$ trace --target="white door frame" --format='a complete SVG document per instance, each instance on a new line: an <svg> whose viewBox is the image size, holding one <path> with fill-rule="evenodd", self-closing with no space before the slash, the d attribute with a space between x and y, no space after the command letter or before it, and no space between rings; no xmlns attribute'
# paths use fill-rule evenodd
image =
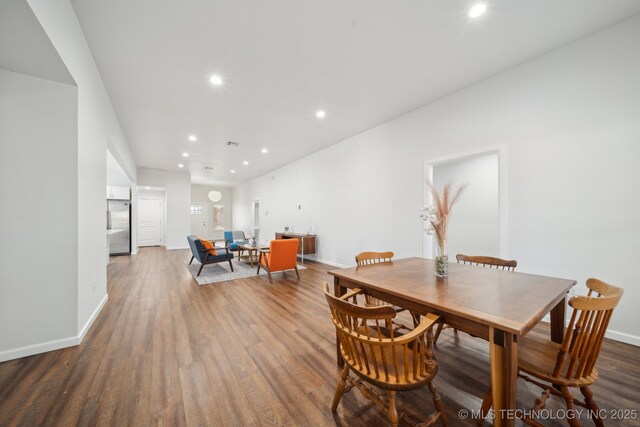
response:
<svg viewBox="0 0 640 427"><path fill-rule="evenodd" d="M433 181L433 174L434 166L457 161L484 154L494 153L498 153L499 195L499 256L503 258L507 258L508 248L507 230L508 226L507 181L507 144L501 144L499 145L486 147L470 151L440 157L423 161L423 179ZM432 259L434 256L434 237L428 234L422 230L423 238L423 242L422 253L424 258ZM423 206L432 204L432 197L425 182L423 186Z"/></svg>
<svg viewBox="0 0 640 427"><path fill-rule="evenodd" d="M251 232L254 238L255 238L255 234L256 228L261 231L261 224L260 224L256 227L255 220L255 208L256 202L260 205L260 198L254 198L251 203L251 209L250 207L251 217ZM258 213L260 213L260 210L258 210ZM256 243L260 244L260 241ZM260 238L260 235L257 237Z"/></svg>

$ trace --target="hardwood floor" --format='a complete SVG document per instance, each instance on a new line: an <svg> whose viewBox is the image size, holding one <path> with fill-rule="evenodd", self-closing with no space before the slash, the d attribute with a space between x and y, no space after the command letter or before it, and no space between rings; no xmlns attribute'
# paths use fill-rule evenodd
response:
<svg viewBox="0 0 640 427"><path fill-rule="evenodd" d="M326 265L306 261L298 283L294 273L275 273L272 286L265 276L199 287L185 267L191 257L189 251L167 251L161 248L144 248L137 256L113 258L108 274L109 301L80 346L0 363L0 425L34 426L219 425L363 426L386 425L386 418L354 390L345 395L334 418L330 408L338 373L335 361L335 336L321 288L323 280L331 281ZM460 420L458 410L478 410L489 380L487 343L449 329L442 333L435 351L441 365L436 382L453 426L476 425L471 420ZM602 409L640 409L638 402L640 378L640 348L607 340L599 362L600 379L592 389ZM418 421L434 410L427 389L399 394L398 407ZM519 379L518 388L518 408L530 408L539 390ZM561 402L555 399L546 405L551 409L563 409ZM640 425L632 420L605 425ZM548 420L544 425L565 425L562 421ZM531 333L549 333L543 325Z"/></svg>

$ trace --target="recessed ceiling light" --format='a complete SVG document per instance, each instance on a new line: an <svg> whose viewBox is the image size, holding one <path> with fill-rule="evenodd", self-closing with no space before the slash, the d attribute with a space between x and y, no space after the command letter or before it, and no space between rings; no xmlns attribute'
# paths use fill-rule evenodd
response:
<svg viewBox="0 0 640 427"><path fill-rule="evenodd" d="M184 157L189 157L189 153L187 152L183 152L182 155Z"/></svg>
<svg viewBox="0 0 640 427"><path fill-rule="evenodd" d="M191 141L193 142L197 141L197 137L195 135L191 135L188 137L189 141Z"/></svg>
<svg viewBox="0 0 640 427"><path fill-rule="evenodd" d="M146 186L145 189L148 190L152 187Z"/></svg>
<svg viewBox="0 0 640 427"><path fill-rule="evenodd" d="M243 161L243 165L246 165L244 166L249 165L249 162L247 161Z"/></svg>
<svg viewBox="0 0 640 427"><path fill-rule="evenodd" d="M215 85L220 86L218 85L222 85L223 81L221 77L218 75L212 75L210 78L210 82Z"/></svg>
<svg viewBox="0 0 640 427"><path fill-rule="evenodd" d="M236 170L232 169L231 168L230 173L234 174L232 173L235 173L235 171Z"/></svg>
<svg viewBox="0 0 640 427"><path fill-rule="evenodd" d="M475 5L469 10L468 16L472 18L476 18L480 16L486 12L487 8L486 4L482 3L479 3Z"/></svg>
<svg viewBox="0 0 640 427"><path fill-rule="evenodd" d="M265 148L264 148L260 151L264 154L268 153L268 150Z"/></svg>
<svg viewBox="0 0 640 427"><path fill-rule="evenodd" d="M180 168L184 168L184 166L181 162L180 164L178 164L179 169Z"/></svg>
<svg viewBox="0 0 640 427"><path fill-rule="evenodd" d="M324 118L326 116L326 112L322 110L318 110L316 113L316 117L320 118Z"/></svg>

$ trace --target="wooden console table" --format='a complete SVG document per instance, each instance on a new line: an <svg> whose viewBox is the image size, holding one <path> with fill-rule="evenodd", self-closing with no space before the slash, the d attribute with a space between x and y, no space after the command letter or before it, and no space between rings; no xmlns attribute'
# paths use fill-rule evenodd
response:
<svg viewBox="0 0 640 427"><path fill-rule="evenodd" d="M276 240L283 239L299 239L298 253L301 257L302 262L304 262L304 255L316 254L316 235L303 234L289 233L283 233L275 232Z"/></svg>

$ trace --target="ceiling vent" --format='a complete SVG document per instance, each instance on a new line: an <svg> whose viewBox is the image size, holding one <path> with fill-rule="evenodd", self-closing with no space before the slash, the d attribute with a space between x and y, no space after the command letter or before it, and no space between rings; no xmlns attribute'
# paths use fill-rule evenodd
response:
<svg viewBox="0 0 640 427"><path fill-rule="evenodd" d="M204 169L207 170L213 170L213 167L209 166L205 166Z"/></svg>
<svg viewBox="0 0 640 427"><path fill-rule="evenodd" d="M231 141L228 141L227 144L227 146L235 147L239 146L239 143Z"/></svg>

